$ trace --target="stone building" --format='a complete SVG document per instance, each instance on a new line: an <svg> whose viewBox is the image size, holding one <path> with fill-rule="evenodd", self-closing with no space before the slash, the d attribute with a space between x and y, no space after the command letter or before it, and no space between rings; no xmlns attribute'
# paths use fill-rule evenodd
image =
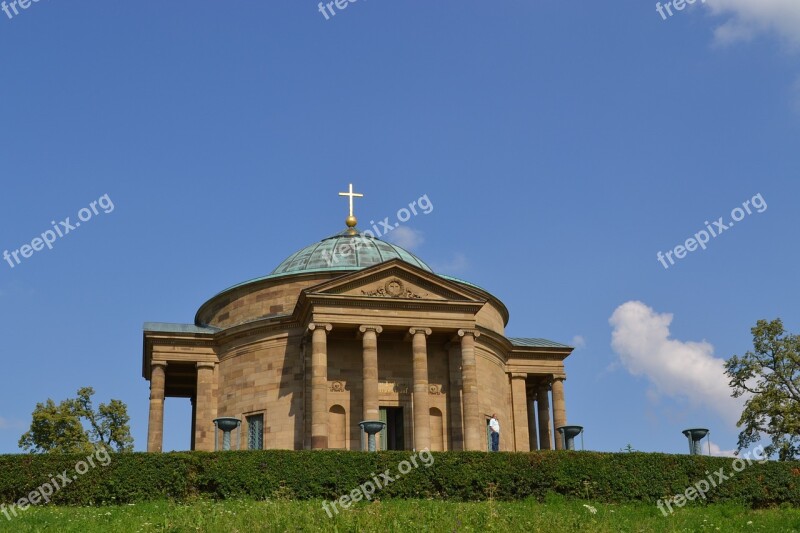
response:
<svg viewBox="0 0 800 533"><path fill-rule="evenodd" d="M191 449L215 450L215 417L235 417L242 421L241 449L362 449L365 441L358 423L363 420L383 420L387 426L378 438L381 449L487 450L487 420L495 412L501 424L500 450L509 451L561 448L553 429L566 424L564 360L573 348L540 338L508 338L504 332L510 316L505 305L489 292L469 282L433 272L422 260L402 248L358 232L353 214L349 215L346 230L296 251L266 276L236 285L214 296L199 308L193 324L146 323L144 327L143 376L150 381L148 452L162 451L164 397L191 398L192 407Z"/></svg>

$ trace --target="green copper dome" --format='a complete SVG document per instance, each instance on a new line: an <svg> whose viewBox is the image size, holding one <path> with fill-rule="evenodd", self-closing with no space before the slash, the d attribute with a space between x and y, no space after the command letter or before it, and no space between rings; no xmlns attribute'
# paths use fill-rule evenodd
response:
<svg viewBox="0 0 800 533"><path fill-rule="evenodd" d="M271 276L316 271L356 270L372 266L393 259L399 259L427 271L432 272L431 268L416 256L400 247L370 236L359 233L354 229L349 229L310 245L294 253L286 259L272 271Z"/></svg>

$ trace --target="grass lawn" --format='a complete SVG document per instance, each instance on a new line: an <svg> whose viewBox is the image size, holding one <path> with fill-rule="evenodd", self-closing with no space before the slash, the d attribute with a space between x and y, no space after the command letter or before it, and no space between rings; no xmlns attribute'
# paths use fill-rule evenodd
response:
<svg viewBox="0 0 800 533"><path fill-rule="evenodd" d="M767 532L772 533L800 531L800 509L751 510L735 505L694 506L676 510L675 514L665 518L655 506L640 503L619 505L600 504L554 497L543 503L532 501L463 503L425 500L391 500L357 504L330 519L323 509L321 501L267 501L232 500L217 502L200 500L190 504L158 502L119 506L87 507L31 507L10 522L1 514L0 531L29 532L37 531L70 532L176 532L193 531L226 533L268 531L299 531L468 532L503 531L526 532L627 532L674 531Z"/></svg>

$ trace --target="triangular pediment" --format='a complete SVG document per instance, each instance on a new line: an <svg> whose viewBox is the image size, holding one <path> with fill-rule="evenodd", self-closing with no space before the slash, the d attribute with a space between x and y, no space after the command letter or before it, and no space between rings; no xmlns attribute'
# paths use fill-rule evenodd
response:
<svg viewBox="0 0 800 533"><path fill-rule="evenodd" d="M305 290L306 294L322 294L344 296L397 299L486 302L477 292L397 259L346 275Z"/></svg>

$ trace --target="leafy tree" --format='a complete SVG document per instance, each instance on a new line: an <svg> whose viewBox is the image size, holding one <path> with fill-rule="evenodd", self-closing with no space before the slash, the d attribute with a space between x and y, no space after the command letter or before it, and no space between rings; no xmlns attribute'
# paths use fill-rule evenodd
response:
<svg viewBox="0 0 800 533"><path fill-rule="evenodd" d="M92 406L92 397L95 392L90 386L79 389L76 398L64 400L58 404L49 399L44 404L38 403L33 413L31 427L19 440L19 447L33 453L90 453L96 445L114 449L119 452L133 451L133 439L130 434L129 419L126 405L121 401L112 399L108 404L101 403L96 411ZM84 428L84 420L89 429Z"/></svg>
<svg viewBox="0 0 800 533"><path fill-rule="evenodd" d="M754 349L740 357L735 355L724 364L733 392L732 396L736 398L746 394L752 395L746 400L744 410L736 426L743 428L738 437L738 452L760 441L763 434L771 439L771 443L764 448L767 456L778 455L779 460L789 460L800 457L800 336L787 333L780 318L770 322L760 319L752 330Z"/></svg>
<svg viewBox="0 0 800 533"><path fill-rule="evenodd" d="M19 447L32 452L47 452L79 453L91 451L91 444L78 416L76 415L73 403L69 400L64 401L57 405L49 398L45 404L38 403L33 413L33 419L29 431L22 436L19 442Z"/></svg>

